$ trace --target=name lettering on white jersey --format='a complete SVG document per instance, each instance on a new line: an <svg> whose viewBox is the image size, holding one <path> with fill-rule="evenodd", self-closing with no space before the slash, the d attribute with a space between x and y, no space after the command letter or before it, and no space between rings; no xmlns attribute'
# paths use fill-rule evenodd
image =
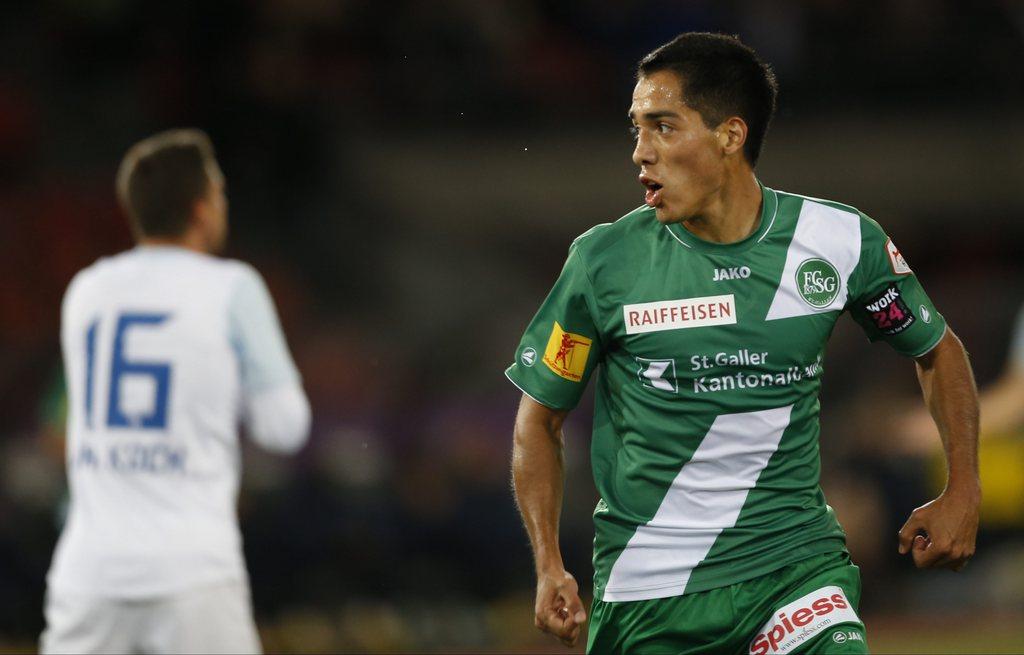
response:
<svg viewBox="0 0 1024 655"><path fill-rule="evenodd" d="M623 305L623 315L627 334L639 334L659 331L735 324L737 320L736 304L733 293L724 295L690 298Z"/></svg>

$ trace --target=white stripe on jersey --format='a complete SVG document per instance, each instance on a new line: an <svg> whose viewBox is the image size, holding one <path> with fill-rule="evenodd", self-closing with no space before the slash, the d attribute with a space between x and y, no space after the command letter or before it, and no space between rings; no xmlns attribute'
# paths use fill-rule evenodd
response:
<svg viewBox="0 0 1024 655"><path fill-rule="evenodd" d="M861 244L860 218L858 214L828 206L805 198L788 251L780 283L765 320L774 320L840 310L844 308L847 298L849 277L860 260ZM813 307L803 300L798 291L796 277L797 269L802 263L811 258L825 259L837 270L840 280L839 292L829 304L820 308Z"/></svg>
<svg viewBox="0 0 1024 655"><path fill-rule="evenodd" d="M792 405L774 409L717 416L691 458L680 470L654 516L647 524L639 527L613 565L603 597L606 602L629 601L669 597L683 594L694 568L705 558L722 531L735 525L747 497L775 451L790 420Z"/></svg>

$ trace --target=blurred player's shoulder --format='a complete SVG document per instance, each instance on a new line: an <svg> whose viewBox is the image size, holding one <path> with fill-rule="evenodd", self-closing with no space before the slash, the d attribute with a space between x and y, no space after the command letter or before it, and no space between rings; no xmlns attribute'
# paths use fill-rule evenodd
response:
<svg viewBox="0 0 1024 655"><path fill-rule="evenodd" d="M92 284L107 279L118 278L143 273L149 271L192 271L199 274L207 274L217 276L229 276L260 277L258 271L249 263L239 260L226 258L177 247L155 246L140 246L114 255L101 257L92 264L82 269L72 278L68 288L69 292L76 287Z"/></svg>
<svg viewBox="0 0 1024 655"><path fill-rule="evenodd" d="M192 290L199 296L209 295L219 289L228 294L240 284L263 286L263 279L253 265L240 260L224 258L181 248L160 246L140 246L114 255L102 257L76 274L66 289L63 302L65 315L76 307L89 307L118 295L120 290L137 289L149 286L166 288L168 284Z"/></svg>

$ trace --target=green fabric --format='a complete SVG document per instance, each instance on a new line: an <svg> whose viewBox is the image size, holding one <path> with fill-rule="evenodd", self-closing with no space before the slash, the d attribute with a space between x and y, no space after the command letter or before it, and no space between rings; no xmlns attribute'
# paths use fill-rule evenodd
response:
<svg viewBox="0 0 1024 655"><path fill-rule="evenodd" d="M946 324L909 268L905 273L887 251L888 238L878 224L851 207L762 188L762 211L757 230L742 242L724 245L701 241L681 225L662 226L645 206L610 224L599 225L575 240L559 278L526 330L506 376L530 397L555 410L574 408L592 376L596 386L592 451L593 476L601 498L595 510L595 597L610 600L638 600L699 592L754 578L806 557L825 552L845 552L845 536L819 488L819 400L824 348L840 315L847 310L872 340L882 339L904 355L919 355L939 342Z"/></svg>
<svg viewBox="0 0 1024 655"><path fill-rule="evenodd" d="M783 644L792 639L799 640L801 628L797 627L777 640L775 649L762 630L770 620L776 619L780 610L792 602L827 587L840 587L854 610L859 603L861 590L859 570L844 553L831 553L811 557L751 580L702 592L661 599L611 603L595 599L590 615L587 652L602 655L625 653L640 655L651 654L693 655L797 653L801 655L815 653L868 653L864 625L858 620L828 623L822 626L809 625L810 634L787 649ZM830 618L828 613L817 620L823 623ZM786 615L792 626L793 611Z"/></svg>

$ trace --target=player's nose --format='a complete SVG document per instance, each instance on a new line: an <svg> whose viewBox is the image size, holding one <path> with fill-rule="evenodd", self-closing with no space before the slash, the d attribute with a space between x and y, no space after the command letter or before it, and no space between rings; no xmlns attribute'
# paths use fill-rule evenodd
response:
<svg viewBox="0 0 1024 655"><path fill-rule="evenodd" d="M642 131L637 139L631 160L638 166L649 165L655 163L657 158L657 154L651 143L649 138L645 136Z"/></svg>

